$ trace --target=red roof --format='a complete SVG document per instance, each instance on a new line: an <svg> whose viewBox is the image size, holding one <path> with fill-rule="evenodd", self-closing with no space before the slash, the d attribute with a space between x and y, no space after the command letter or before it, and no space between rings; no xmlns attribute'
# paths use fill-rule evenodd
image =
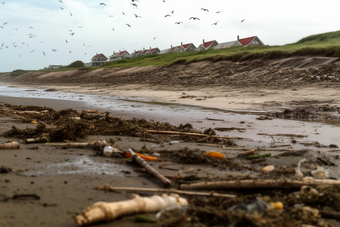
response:
<svg viewBox="0 0 340 227"><path fill-rule="evenodd" d="M212 40L214 41L204 42L204 48L207 48L211 46L215 41L216 40Z"/></svg>
<svg viewBox="0 0 340 227"><path fill-rule="evenodd" d="M237 40L244 46L246 46L250 44L256 37L257 36L252 36L254 37L250 37Z"/></svg>
<svg viewBox="0 0 340 227"><path fill-rule="evenodd" d="M187 44L182 45L184 49L186 49L191 45L193 44L191 43Z"/></svg>
<svg viewBox="0 0 340 227"><path fill-rule="evenodd" d="M121 51L119 54L119 56L123 55L126 51Z"/></svg>
<svg viewBox="0 0 340 227"><path fill-rule="evenodd" d="M151 53L157 50L159 48L152 48L154 49L150 49L150 51Z"/></svg>
<svg viewBox="0 0 340 227"><path fill-rule="evenodd" d="M98 54L93 57L96 58L97 58L103 54Z"/></svg>

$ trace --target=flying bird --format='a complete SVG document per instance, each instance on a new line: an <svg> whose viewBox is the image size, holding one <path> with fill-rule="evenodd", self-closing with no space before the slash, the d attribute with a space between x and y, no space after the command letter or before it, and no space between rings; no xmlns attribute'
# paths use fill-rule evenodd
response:
<svg viewBox="0 0 340 227"><path fill-rule="evenodd" d="M71 36L72 34L72 36L76 33L72 32L74 33L70 33Z"/></svg>
<svg viewBox="0 0 340 227"><path fill-rule="evenodd" d="M64 2L61 0L58 1L62 3Z"/></svg>
<svg viewBox="0 0 340 227"><path fill-rule="evenodd" d="M5 4L5 2L0 2L3 4Z"/></svg>
<svg viewBox="0 0 340 227"><path fill-rule="evenodd" d="M68 43L67 39L66 41L65 39L66 43Z"/></svg>
<svg viewBox="0 0 340 227"><path fill-rule="evenodd" d="M112 28L113 32L115 29L116 28Z"/></svg>
<svg viewBox="0 0 340 227"><path fill-rule="evenodd" d="M133 3L130 4L134 6L137 7L137 4Z"/></svg>
<svg viewBox="0 0 340 227"><path fill-rule="evenodd" d="M35 51L33 50L31 51L29 52L31 53Z"/></svg>
<svg viewBox="0 0 340 227"><path fill-rule="evenodd" d="M173 10L169 12L173 13L171 14L174 14L174 10Z"/></svg>
<svg viewBox="0 0 340 227"><path fill-rule="evenodd" d="M196 20L201 20L199 18L195 17L190 17L189 20L191 19Z"/></svg>
<svg viewBox="0 0 340 227"><path fill-rule="evenodd" d="M241 23L245 21L245 19L244 19L240 21L242 22Z"/></svg>
<svg viewBox="0 0 340 227"><path fill-rule="evenodd" d="M168 14L163 17L170 17L170 14Z"/></svg>
<svg viewBox="0 0 340 227"><path fill-rule="evenodd" d="M138 3L138 0L130 0L133 2L137 1Z"/></svg>
<svg viewBox="0 0 340 227"><path fill-rule="evenodd" d="M218 21L212 24L213 25L217 25Z"/></svg>
<svg viewBox="0 0 340 227"><path fill-rule="evenodd" d="M139 16L136 14L134 14L137 19L138 17L141 18L141 16Z"/></svg>
<svg viewBox="0 0 340 227"><path fill-rule="evenodd" d="M113 17L113 15L109 15L109 17Z"/></svg>
<svg viewBox="0 0 340 227"><path fill-rule="evenodd" d="M180 24L184 22L182 22L175 22L175 24Z"/></svg>
<svg viewBox="0 0 340 227"><path fill-rule="evenodd" d="M204 8L201 8L201 10L209 12L209 10Z"/></svg>
<svg viewBox="0 0 340 227"><path fill-rule="evenodd" d="M43 52L44 57L45 56L45 52Z"/></svg>
<svg viewBox="0 0 340 227"><path fill-rule="evenodd" d="M65 9L63 7L59 7L63 10Z"/></svg>
<svg viewBox="0 0 340 227"><path fill-rule="evenodd" d="M30 29L34 29L31 25Z"/></svg>
<svg viewBox="0 0 340 227"><path fill-rule="evenodd" d="M8 22L4 22L3 25L4 26L8 24Z"/></svg>
<svg viewBox="0 0 340 227"><path fill-rule="evenodd" d="M155 40L156 38L157 37L152 38Z"/></svg>
<svg viewBox="0 0 340 227"><path fill-rule="evenodd" d="M215 13L220 13L222 11L218 11Z"/></svg>
<svg viewBox="0 0 340 227"><path fill-rule="evenodd" d="M56 49L52 49L53 52L56 52L58 50Z"/></svg>
<svg viewBox="0 0 340 227"><path fill-rule="evenodd" d="M130 27L132 26L126 23L127 26Z"/></svg>
<svg viewBox="0 0 340 227"><path fill-rule="evenodd" d="M78 28L83 28L83 26L78 26Z"/></svg>
<svg viewBox="0 0 340 227"><path fill-rule="evenodd" d="M124 14L126 13L122 12L123 15L126 15Z"/></svg>
<svg viewBox="0 0 340 227"><path fill-rule="evenodd" d="M105 5L107 4L103 3L98 4L100 5L107 6Z"/></svg>
<svg viewBox="0 0 340 227"><path fill-rule="evenodd" d="M73 16L71 12L70 14L72 16Z"/></svg>
<svg viewBox="0 0 340 227"><path fill-rule="evenodd" d="M4 27L0 26L0 28L4 29Z"/></svg>

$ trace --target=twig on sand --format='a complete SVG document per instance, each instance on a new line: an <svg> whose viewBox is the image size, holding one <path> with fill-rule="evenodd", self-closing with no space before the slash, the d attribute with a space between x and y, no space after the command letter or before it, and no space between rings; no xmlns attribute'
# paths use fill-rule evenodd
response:
<svg viewBox="0 0 340 227"><path fill-rule="evenodd" d="M309 179L307 180L298 181L296 180L252 180L230 181L226 181L208 182L189 184L184 184L180 185L180 189L185 190L193 190L202 189L206 190L227 189L236 189L259 188L299 188L306 185L308 186L323 185L340 185L340 180L319 180Z"/></svg>
<svg viewBox="0 0 340 227"><path fill-rule="evenodd" d="M196 133L190 133L175 131L167 131L151 130L147 130L147 132L151 133L166 134L170 134L185 135L192 136L209 137L221 138L228 139L249 139L251 138L237 137L233 137L221 136L211 135Z"/></svg>
<svg viewBox="0 0 340 227"><path fill-rule="evenodd" d="M236 196L234 195L227 194L223 194L212 192L203 193L201 192L195 192L185 191L173 189L161 189L147 188L143 188L123 187L113 187L108 184L107 184L103 187L97 187L96 189L100 190L111 191L132 191L147 192L166 193L172 193L189 195L196 196L204 196L219 197L232 198Z"/></svg>
<svg viewBox="0 0 340 227"><path fill-rule="evenodd" d="M280 136L295 137L308 137L308 135L304 135L290 134L275 134L261 133L257 133L257 135L261 135L276 136Z"/></svg>
<svg viewBox="0 0 340 227"><path fill-rule="evenodd" d="M224 119L218 119L210 118L206 117L207 120L218 121L224 121Z"/></svg>

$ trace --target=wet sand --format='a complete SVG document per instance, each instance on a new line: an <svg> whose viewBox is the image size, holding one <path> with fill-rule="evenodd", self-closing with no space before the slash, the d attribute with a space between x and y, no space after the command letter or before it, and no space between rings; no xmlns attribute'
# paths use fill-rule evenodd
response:
<svg viewBox="0 0 340 227"><path fill-rule="evenodd" d="M26 144L22 144L20 150L1 150L1 164L11 168L15 171L7 174L0 174L1 190L0 206L5 208L0 213L0 223L4 226L75 226L71 215L80 212L88 206L98 201L117 201L129 199L132 193L114 193L95 190L95 186L102 186L107 183L116 186L161 188L160 182L145 174L141 168L133 164L125 163L118 159L96 156L92 150L71 148L63 149L38 144L38 150L29 149L34 145ZM321 100L326 101L334 97L333 106L339 103L336 90L323 90L323 94L308 88L299 90L297 95L289 91L253 91L248 93L244 91L218 91L211 89L196 91L189 91L176 88L172 91L153 90L149 88L127 87L120 87L99 89L88 87L68 87L38 86L30 88L41 89L54 88L60 91L70 91L84 94L117 95L124 97L143 97L152 102L166 102L206 107L202 109L197 108L194 113L181 112L177 109L165 116L153 111L141 111L136 107L132 107L133 111L110 110L111 114L128 118L136 117L169 122L173 124L185 123L189 122L196 128L202 130L211 127L247 127L246 132L217 132L221 135L251 137L253 141L235 141L239 146L247 148L260 147L267 147L273 142L271 138L257 133L277 133L308 134L308 138L296 139L301 142L314 141L328 145L332 143L339 144L338 126L320 123L273 119L269 121L262 121L256 120L257 115L247 113L240 115L236 111L253 110L265 110L280 109L290 106L289 102L293 100ZM143 142L134 137L115 136L118 146L123 150L130 148L140 149L144 146L156 150L174 150L186 147L191 149L214 150L224 153L228 158L236 158L240 151L227 151L220 147L215 147L194 143L186 143L164 144L162 147L158 144ZM72 108L78 110L97 108L103 113L107 109L80 101L70 101L35 98L0 97L0 102L21 105L28 105L47 106L57 110ZM258 173L225 171L212 166L194 165L183 165L164 161L153 164L154 169L161 164L167 164L176 170L157 169L163 174L200 174L215 177L231 174L247 174L254 175ZM259 164L252 165L260 170L264 164L273 164L278 168L295 164L303 157L312 160L320 156L319 152L330 148L322 148L308 147L313 151L301 156L294 156L278 159L271 159ZM133 214L109 223L94 225L99 226L160 226L157 224L132 224ZM36 127L31 124L18 124L10 117L1 117L0 132L7 131L14 125L23 129ZM305 147L300 144L291 144L291 138L276 138L276 144L289 144L294 149L299 149ZM33 194L39 196L39 199L30 198L24 199L12 199L13 195L24 195ZM335 158L337 153L322 153L321 155L329 157L339 166L340 162ZM340 174L337 167L327 167L331 172L331 176L336 178ZM108 140L112 137L98 136L91 136L83 141L102 139ZM222 109L231 109L235 112L226 112L208 108L209 112L204 112L207 106ZM206 117L223 118L224 122L207 120ZM0 137L0 143L6 142L8 138ZM146 216L154 217L154 214L146 214ZM179 98L188 94L188 98Z"/></svg>

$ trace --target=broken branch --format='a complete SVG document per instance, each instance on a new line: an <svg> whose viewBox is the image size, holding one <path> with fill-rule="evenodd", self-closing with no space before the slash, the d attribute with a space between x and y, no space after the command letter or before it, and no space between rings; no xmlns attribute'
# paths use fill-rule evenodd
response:
<svg viewBox="0 0 340 227"><path fill-rule="evenodd" d="M305 185L309 186L322 185L340 185L340 180L305 180L301 181L291 180L244 180L240 181L225 181L209 182L189 184L184 184L180 185L180 189L186 190L207 189L205 190L222 189L235 189L258 188L299 188Z"/></svg>
<svg viewBox="0 0 340 227"><path fill-rule="evenodd" d="M115 219L121 216L126 215L140 213L153 212L157 212L163 209L170 207L177 207L177 208L189 205L186 199L182 198L175 194L171 195L165 195L159 196L155 195L151 197L141 197L137 195L135 198L130 200L117 202L108 203L104 202L98 202L90 206L84 210L81 214L73 216L75 221L78 226L83 226L103 221L110 221Z"/></svg>
<svg viewBox="0 0 340 227"><path fill-rule="evenodd" d="M221 136L211 135L196 133L190 133L174 131L164 131L152 130L148 130L146 131L150 133L167 134L173 134L182 135L195 136L208 137L212 137L228 139L248 139L250 138L236 137L231 137Z"/></svg>
<svg viewBox="0 0 340 227"><path fill-rule="evenodd" d="M213 192L207 192L209 193L201 192L194 192L184 191L173 189L161 189L147 188L143 188L123 187L113 187L108 184L107 184L103 187L97 187L96 189L100 190L111 191L132 191L149 192L162 193L166 193L170 194L171 193L188 195L197 196L205 196L218 197L231 198L236 197L235 195L225 194L221 194Z"/></svg>

